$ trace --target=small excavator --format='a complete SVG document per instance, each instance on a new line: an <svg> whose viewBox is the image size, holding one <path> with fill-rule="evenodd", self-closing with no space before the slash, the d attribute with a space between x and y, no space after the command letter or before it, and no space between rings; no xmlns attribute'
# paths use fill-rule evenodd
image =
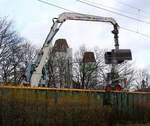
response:
<svg viewBox="0 0 150 126"><path fill-rule="evenodd" d="M76 13L65 12L65 13L60 14L58 18L54 18L53 20L53 24L47 37L34 63L30 64L27 71L26 75L26 79L31 85L32 86L39 86L41 82L46 84L47 80L46 80L49 77L45 74L44 75L48 77L43 77L45 78L45 80L43 80L42 76L43 76L43 70L45 70L45 73L47 73L45 69L45 66L47 62L49 59L49 51L52 47L52 41L54 37L59 30L63 23L67 20L71 20L86 21L99 22L103 22L110 23L113 27L112 33L114 36L115 49L114 50L113 48L111 52L106 52L105 55L105 63L108 64L112 64L112 68L111 72L112 73L107 74L110 75L111 74L111 78L112 76L114 80L115 79L113 75L116 73L115 69L115 65L122 63L125 60L130 60L132 59L131 52L129 49L119 49L119 45L118 38L119 30L118 32L119 27L118 23L111 17L104 17L92 15Z"/></svg>

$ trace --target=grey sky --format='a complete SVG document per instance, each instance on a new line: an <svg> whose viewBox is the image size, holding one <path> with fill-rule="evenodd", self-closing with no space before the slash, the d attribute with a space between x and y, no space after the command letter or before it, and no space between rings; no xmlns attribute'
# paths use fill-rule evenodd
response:
<svg viewBox="0 0 150 126"><path fill-rule="evenodd" d="M57 16L64 11L60 9L41 3L36 0L12 0L14 1L6 0L0 0L0 16L2 17L6 16L10 19L15 20L15 26L22 36L23 36L30 40L31 42L39 47L42 46L52 24L52 18ZM66 38L71 48L76 49L81 45L84 44L91 48L95 46L102 48L113 48L113 35L111 34L112 26L109 24L101 23L81 22L73 21L69 21L64 23L62 27L54 39L61 38ZM150 35L150 24L146 24L127 18L92 7L86 5L76 1L77 0L48 0L46 1L78 12L102 16L106 16L115 18L120 26L139 32ZM133 53L133 58L137 66L141 68L146 68L150 70L150 57L149 59L150 51L150 38L134 33L121 29L119 35L120 44L120 48L130 48ZM140 9L134 9L127 6L123 5L118 2L120 0L96 0L98 1L93 0L95 2L118 9L120 13L143 20L149 22L150 17L148 13L142 12L142 10L150 13L150 0L122 0L123 3L139 8ZM96 4L99 6L101 5ZM111 8L106 8L109 9Z"/></svg>

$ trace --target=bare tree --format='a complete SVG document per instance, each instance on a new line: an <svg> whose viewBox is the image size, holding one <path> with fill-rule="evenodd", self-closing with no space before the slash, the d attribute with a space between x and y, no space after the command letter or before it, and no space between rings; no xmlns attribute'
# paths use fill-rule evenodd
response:
<svg viewBox="0 0 150 126"><path fill-rule="evenodd" d="M1 74L4 82L12 82L16 84L16 83L20 83L21 79L20 81L22 75L25 70L22 70L26 68L27 63L25 59L27 55L25 54L28 54L23 52L25 52L25 48L23 43L21 42L23 42L23 38L20 38L20 37L16 35L16 36L13 41L14 41L13 44L7 45L9 47L7 47L8 49L7 56L2 55L1 68L2 73Z"/></svg>
<svg viewBox="0 0 150 126"><path fill-rule="evenodd" d="M107 74L111 72L112 66L113 65L109 65L105 64L104 54L108 50L104 49L95 48L94 51L96 61L94 65L95 66L94 68L92 67L88 64L88 68L87 66L87 62L85 65L83 62L83 56L84 54L87 50L85 46L81 46L83 47L80 47L79 51L75 53L73 69L73 78L75 85L79 85L76 87L85 88L98 88L103 87L108 84L108 81ZM135 71L133 63L127 62L126 61L121 64L117 65L116 65L115 69L116 69L118 76L116 79L119 80L118 83L120 82L120 84L124 87L128 85L129 85L135 81L135 75L134 77ZM93 79L96 78L96 83L93 85L89 85L89 81L87 80L91 80ZM95 71L97 72L96 76L93 76ZM81 67L82 65L82 69L80 69ZM127 83L124 82L126 81Z"/></svg>
<svg viewBox="0 0 150 126"><path fill-rule="evenodd" d="M10 68L12 60L11 53L11 48L9 48L13 46L17 43L16 41L18 37L16 31L12 30L12 22L9 22L5 19L7 18L1 18L0 21L0 72L1 70L0 75L0 77L2 82L7 82L8 80L8 76L10 76L12 68Z"/></svg>
<svg viewBox="0 0 150 126"><path fill-rule="evenodd" d="M9 50L8 46L12 44L14 44L14 40L16 39L16 31L12 30L12 22L8 22L6 18L0 18L0 64L2 60L3 59L1 59L3 55L6 55Z"/></svg>
<svg viewBox="0 0 150 126"><path fill-rule="evenodd" d="M98 65L96 61L85 61L84 57L86 53L90 53L89 54L92 52L87 52L88 49L84 46L81 46L79 50L79 51L76 52L74 57L73 66L73 82L74 82L73 86L76 88L94 88L97 84L97 73ZM95 57L91 58L95 60Z"/></svg>
<svg viewBox="0 0 150 126"><path fill-rule="evenodd" d="M100 85L103 86L107 83L107 73L109 73L111 69L111 65L109 65L105 64L105 62L104 55L107 50L105 49L100 49L96 47L95 49L94 47L94 51L96 59L97 67L98 81L99 87Z"/></svg>
<svg viewBox="0 0 150 126"><path fill-rule="evenodd" d="M71 75L72 67L71 67L72 65L71 61L66 54L66 52L56 52L52 50L53 51L50 51L48 63L47 66L48 64L49 83L48 81L48 83L49 85L47 86L52 87L58 87L60 88L69 87L67 88L71 87Z"/></svg>
<svg viewBox="0 0 150 126"><path fill-rule="evenodd" d="M80 68L80 67L82 63L84 52L87 50L85 46L81 46L79 50L79 51L76 52L74 56L73 65L73 87L75 88L79 88L84 87L84 71L81 73ZM84 70L83 68L81 69Z"/></svg>
<svg viewBox="0 0 150 126"><path fill-rule="evenodd" d="M116 81L122 85L120 86L126 87L133 83L135 79L135 75L134 77L135 72L135 68L133 62L124 61L123 63L116 65L115 66L115 71L117 72L117 76L115 77L118 77L114 79L119 81ZM107 50L105 48L104 50L96 48L95 50L96 58L98 66L98 73L99 83L106 84L108 84L107 76L108 76L107 74L112 72L112 65L105 64L104 57L104 55Z"/></svg>
<svg viewBox="0 0 150 126"><path fill-rule="evenodd" d="M148 87L149 86L150 76L148 72L149 71L147 71L143 69L139 69L141 70L136 70L135 76L136 80L135 78L135 84L138 90L139 89L143 89Z"/></svg>
<svg viewBox="0 0 150 126"><path fill-rule="evenodd" d="M27 41L29 40L23 39L22 44L19 46L21 46L21 50L23 54L23 59L25 66L29 65L27 64L34 61L37 54L38 54L39 50L40 49L38 49L34 46L30 44L32 42Z"/></svg>
<svg viewBox="0 0 150 126"><path fill-rule="evenodd" d="M29 65L33 64L34 60L35 60L37 55L39 51L40 50L35 47L36 46L31 45L29 41L25 39L23 39L23 40L19 46L20 46L20 54L23 56L19 58L21 59L20 65L21 63L20 68L19 74L20 73L18 77L19 77L18 81L20 82L25 79L24 76L28 74L26 73L30 71L27 71L27 70L29 66Z"/></svg>
<svg viewBox="0 0 150 126"><path fill-rule="evenodd" d="M124 87L129 88L134 82L136 78L135 77L135 68L133 62L124 61L123 63L117 65L116 68L117 71L119 75L118 81L119 80L122 87Z"/></svg>
<svg viewBox="0 0 150 126"><path fill-rule="evenodd" d="M27 64L32 60L34 55L35 55L35 49L23 38L12 28L12 22L8 22L6 18L2 19L0 19L0 78L1 82L8 83L6 82L20 83L22 74L24 74Z"/></svg>

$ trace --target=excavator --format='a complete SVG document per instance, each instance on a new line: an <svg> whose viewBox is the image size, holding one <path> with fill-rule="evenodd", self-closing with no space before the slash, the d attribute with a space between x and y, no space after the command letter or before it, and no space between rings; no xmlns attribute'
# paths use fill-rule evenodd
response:
<svg viewBox="0 0 150 126"><path fill-rule="evenodd" d="M119 45L118 38L119 30L118 32L119 27L118 23L111 17L104 17L92 15L76 13L68 12L64 12L57 17L59 18L53 18L53 24L43 45L34 63L30 64L27 71L26 75L26 79L29 83L30 81L31 86L39 86L41 82L46 84L47 75L45 74L44 73L45 79L44 81L42 77L43 75L43 71L47 62L49 59L49 51L52 47L52 41L54 37L59 30L63 23L67 20L71 20L86 21L99 22L103 22L110 23L113 27L112 33L114 36L114 43L115 49L114 49L110 52L106 52L105 55L105 63L108 64L112 64L112 69L111 73L115 73L115 65L120 63L124 61L125 60L131 60L131 51L126 49L119 49ZM121 56L120 58L118 57Z"/></svg>

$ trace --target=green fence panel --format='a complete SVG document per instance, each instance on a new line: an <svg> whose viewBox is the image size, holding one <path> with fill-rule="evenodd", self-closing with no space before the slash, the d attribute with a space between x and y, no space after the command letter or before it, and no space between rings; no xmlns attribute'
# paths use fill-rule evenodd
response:
<svg viewBox="0 0 150 126"><path fill-rule="evenodd" d="M19 125L26 126L58 126L56 125L75 126L90 125L95 126L99 124L103 125L112 122L117 119L123 120L129 120L129 119L146 121L150 120L150 93L140 93L118 92L111 92L87 90L62 89L35 88L16 88L14 87L10 88L4 87L0 87L0 125L3 126L21 126Z"/></svg>

